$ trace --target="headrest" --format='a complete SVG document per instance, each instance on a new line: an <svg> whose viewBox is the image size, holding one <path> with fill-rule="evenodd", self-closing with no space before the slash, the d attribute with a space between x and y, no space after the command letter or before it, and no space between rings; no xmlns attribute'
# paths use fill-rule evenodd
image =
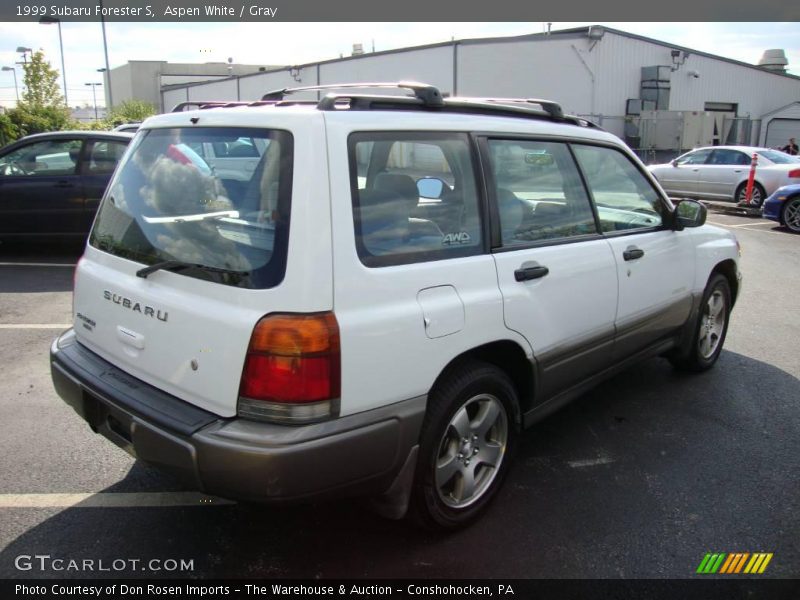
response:
<svg viewBox="0 0 800 600"><path fill-rule="evenodd" d="M387 190L396 193L404 199L409 200L413 199L415 207L419 199L419 193L415 181L409 176L404 174L384 173L380 173L376 176L374 188L377 190Z"/></svg>

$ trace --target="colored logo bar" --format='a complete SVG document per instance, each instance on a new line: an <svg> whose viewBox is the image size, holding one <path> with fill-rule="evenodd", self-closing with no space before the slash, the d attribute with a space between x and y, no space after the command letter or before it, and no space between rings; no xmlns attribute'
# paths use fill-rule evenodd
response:
<svg viewBox="0 0 800 600"><path fill-rule="evenodd" d="M773 557L773 553L707 553L696 570L697 574L762 574Z"/></svg>

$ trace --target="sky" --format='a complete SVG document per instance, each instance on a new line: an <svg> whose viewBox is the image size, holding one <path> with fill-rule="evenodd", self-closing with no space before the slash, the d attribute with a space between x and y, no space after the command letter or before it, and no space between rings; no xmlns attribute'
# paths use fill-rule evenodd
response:
<svg viewBox="0 0 800 600"><path fill-rule="evenodd" d="M361 43L367 53L373 48L379 51L459 39L530 34L543 32L547 24L532 22L497 23L306 23L268 22L257 23L106 23L106 30L110 65L112 69L131 60L165 60L171 62L224 62L231 57L235 63L267 65L292 65L331 59L350 55L353 43ZM553 30L598 24L756 65L766 49L782 48L786 51L790 73L800 76L800 23L643 23L635 22L583 23L552 23ZM85 83L102 82L102 74L96 70L105 66L101 25L97 22L62 23L62 32L69 105L92 105L92 88ZM57 25L0 22L0 66L12 66L22 58L15 50L19 46L43 50L53 66L61 71ZM15 99L13 73L0 71L0 105L12 107ZM22 84L22 70L17 67L17 79ZM103 95L98 87L98 103L103 104Z"/></svg>

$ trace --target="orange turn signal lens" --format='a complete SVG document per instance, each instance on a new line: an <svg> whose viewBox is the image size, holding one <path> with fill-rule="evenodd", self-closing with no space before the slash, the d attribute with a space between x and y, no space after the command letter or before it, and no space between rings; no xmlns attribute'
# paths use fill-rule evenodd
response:
<svg viewBox="0 0 800 600"><path fill-rule="evenodd" d="M318 314L303 315L279 314L267 316L259 321L252 334L249 352L267 352L272 355L289 356L299 356L319 353L338 352L339 340L337 323L333 313L322 313Z"/></svg>

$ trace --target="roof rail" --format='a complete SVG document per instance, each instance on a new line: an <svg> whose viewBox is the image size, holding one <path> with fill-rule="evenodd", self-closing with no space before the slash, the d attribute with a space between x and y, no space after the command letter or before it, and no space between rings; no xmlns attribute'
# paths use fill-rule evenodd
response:
<svg viewBox="0 0 800 600"><path fill-rule="evenodd" d="M237 106L243 106L255 104L249 101L186 101L175 105L170 112L184 112L186 109L191 107L199 109L222 108Z"/></svg>
<svg viewBox="0 0 800 600"><path fill-rule="evenodd" d="M553 118L558 119L564 118L564 114L561 106L557 102L535 98L505 98L487 97L483 98L471 97L466 98L453 98L452 100L480 103L479 102L510 105L521 104L535 104L540 106L542 110Z"/></svg>
<svg viewBox="0 0 800 600"><path fill-rule="evenodd" d="M444 105L444 101L439 89L432 85L410 81L394 82L353 83L341 84L335 84L289 88L285 88L268 92L262 97L261 101L281 101L288 95L300 92L371 88L382 89L404 89L413 91L415 99L420 100L422 105L430 107L439 107ZM319 109L329 109L328 98L345 98L353 96L341 95L327 95L320 103Z"/></svg>

